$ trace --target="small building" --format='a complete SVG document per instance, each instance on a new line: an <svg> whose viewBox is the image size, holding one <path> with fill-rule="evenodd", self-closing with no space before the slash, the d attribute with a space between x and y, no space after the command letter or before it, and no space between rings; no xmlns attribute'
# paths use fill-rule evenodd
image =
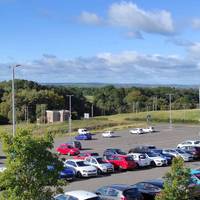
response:
<svg viewBox="0 0 200 200"><path fill-rule="evenodd" d="M46 117L47 123L62 122L67 121L70 115L70 111L68 110L46 110Z"/></svg>

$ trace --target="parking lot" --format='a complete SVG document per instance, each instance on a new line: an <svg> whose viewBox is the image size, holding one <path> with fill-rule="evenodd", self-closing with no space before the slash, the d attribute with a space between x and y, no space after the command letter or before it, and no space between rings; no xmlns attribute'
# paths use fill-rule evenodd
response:
<svg viewBox="0 0 200 200"><path fill-rule="evenodd" d="M130 134L128 130L119 131L115 132L116 136L115 138L102 138L101 134L97 134L93 136L93 140L81 141L84 151L89 151L98 152L101 156L105 148L111 147L116 148L120 148L127 152L129 149L138 145L146 144L150 144L154 145L159 148L176 147L178 143L188 139L200 139L200 126L192 125L175 125L171 128L167 124L155 125L156 132L147 134L139 135L134 135ZM83 189L87 190L92 191L96 189L101 186L106 185L117 183L128 184L133 184L139 181L162 177L171 167L155 167L157 168L143 169L125 172L115 173L108 176L102 176L95 178L91 178L87 179L85 178L79 179L69 183L64 189L66 191L78 189ZM55 139L55 148L61 143L66 142L72 139L72 137L63 136ZM200 161L196 162L185 163L192 168L200 167ZM2 165L5 160L3 157L0 157L0 165ZM3 155L1 147L0 149L0 155Z"/></svg>

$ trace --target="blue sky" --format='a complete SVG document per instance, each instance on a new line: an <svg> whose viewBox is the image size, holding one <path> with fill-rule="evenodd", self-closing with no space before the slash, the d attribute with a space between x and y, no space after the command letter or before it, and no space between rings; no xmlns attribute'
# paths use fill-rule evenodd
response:
<svg viewBox="0 0 200 200"><path fill-rule="evenodd" d="M41 82L95 82L118 83L171 84L200 84L200 41L199 37L200 33L200 14L199 12L200 2L196 0L161 0L137 0L133 1L99 0L59 0L55 1L43 0L0 0L0 81L11 79L11 71L9 66L17 64L23 65L16 69L16 77Z"/></svg>

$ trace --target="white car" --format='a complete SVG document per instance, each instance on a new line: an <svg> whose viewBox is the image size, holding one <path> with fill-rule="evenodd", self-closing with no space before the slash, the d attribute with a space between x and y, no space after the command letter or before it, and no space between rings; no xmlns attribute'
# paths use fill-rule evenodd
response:
<svg viewBox="0 0 200 200"><path fill-rule="evenodd" d="M155 132L155 131L154 127L153 127L149 126L151 127L145 128L142 129L144 133L151 133Z"/></svg>
<svg viewBox="0 0 200 200"><path fill-rule="evenodd" d="M100 198L97 194L90 192L82 190L74 190L76 191L65 192L66 200L100 200Z"/></svg>
<svg viewBox="0 0 200 200"><path fill-rule="evenodd" d="M64 194L59 194L55 196L54 197L55 200L92 200L90 199L95 200L100 200L100 197L94 193L86 191L81 190L78 190L74 191L67 192Z"/></svg>
<svg viewBox="0 0 200 200"><path fill-rule="evenodd" d="M183 146L195 146L200 147L200 140L188 140L186 141L185 141L177 145L177 148L181 148Z"/></svg>
<svg viewBox="0 0 200 200"><path fill-rule="evenodd" d="M0 167L0 172L4 172L6 169L6 167Z"/></svg>
<svg viewBox="0 0 200 200"><path fill-rule="evenodd" d="M84 129L81 128L79 130L78 128L78 133L79 135L84 134L89 134L90 132L86 129L82 128Z"/></svg>
<svg viewBox="0 0 200 200"><path fill-rule="evenodd" d="M150 152L146 152L145 154L147 157L148 158L152 161L151 162L150 164L153 166L164 166L168 164L166 159L162 157L158 154L157 154Z"/></svg>
<svg viewBox="0 0 200 200"><path fill-rule="evenodd" d="M70 159L72 160L67 160L64 162L64 166L66 166L74 169L76 173L76 176L79 177L86 177L97 176L97 171L96 167L88 165L84 160L78 160Z"/></svg>
<svg viewBox="0 0 200 200"><path fill-rule="evenodd" d="M131 134L143 134L144 133L142 128L135 128L129 131Z"/></svg>
<svg viewBox="0 0 200 200"><path fill-rule="evenodd" d="M114 137L114 132L112 131L106 131L102 133L102 136L108 138Z"/></svg>
<svg viewBox="0 0 200 200"><path fill-rule="evenodd" d="M114 172L114 166L110 163L106 162L102 157L98 156L96 157L88 157L85 159L88 164L97 168L97 173L99 174L106 173L110 173Z"/></svg>
<svg viewBox="0 0 200 200"><path fill-rule="evenodd" d="M132 157L136 163L138 168L141 167L145 167L150 166L151 162L151 159L148 158L145 153L130 153L127 155L131 156L132 156Z"/></svg>

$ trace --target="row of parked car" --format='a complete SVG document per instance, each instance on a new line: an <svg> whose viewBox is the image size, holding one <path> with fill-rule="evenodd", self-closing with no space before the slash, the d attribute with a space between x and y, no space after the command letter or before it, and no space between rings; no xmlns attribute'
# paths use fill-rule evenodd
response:
<svg viewBox="0 0 200 200"><path fill-rule="evenodd" d="M115 171L128 170L133 170L137 168L150 167L162 166L171 165L173 157L181 157L185 161L190 161L200 159L200 142L189 140L191 141L186 141L180 144L178 144L177 148L171 149L159 149L152 145L144 145L135 147L131 149L127 153L117 148L109 148L105 150L102 156L95 152L80 152L82 147L79 141L75 141L68 143L61 144L56 150L60 154L66 154L74 157L64 161L64 166L69 169L73 169L74 176L79 177L86 177L97 176L101 174L111 173Z"/></svg>
<svg viewBox="0 0 200 200"><path fill-rule="evenodd" d="M160 194L161 191L164 187L164 180L162 179L152 179L154 180L150 180L142 181L132 185L120 184L116 184L104 186L101 187L92 192L85 191L81 190L67 192L64 194L60 194L54 197L55 199L56 200L92 200L126 200L154 200L156 196ZM191 193L192 199L194 199L198 200L200 197L200 169L195 169L197 170L191 170L191 179L189 188L191 189Z"/></svg>

